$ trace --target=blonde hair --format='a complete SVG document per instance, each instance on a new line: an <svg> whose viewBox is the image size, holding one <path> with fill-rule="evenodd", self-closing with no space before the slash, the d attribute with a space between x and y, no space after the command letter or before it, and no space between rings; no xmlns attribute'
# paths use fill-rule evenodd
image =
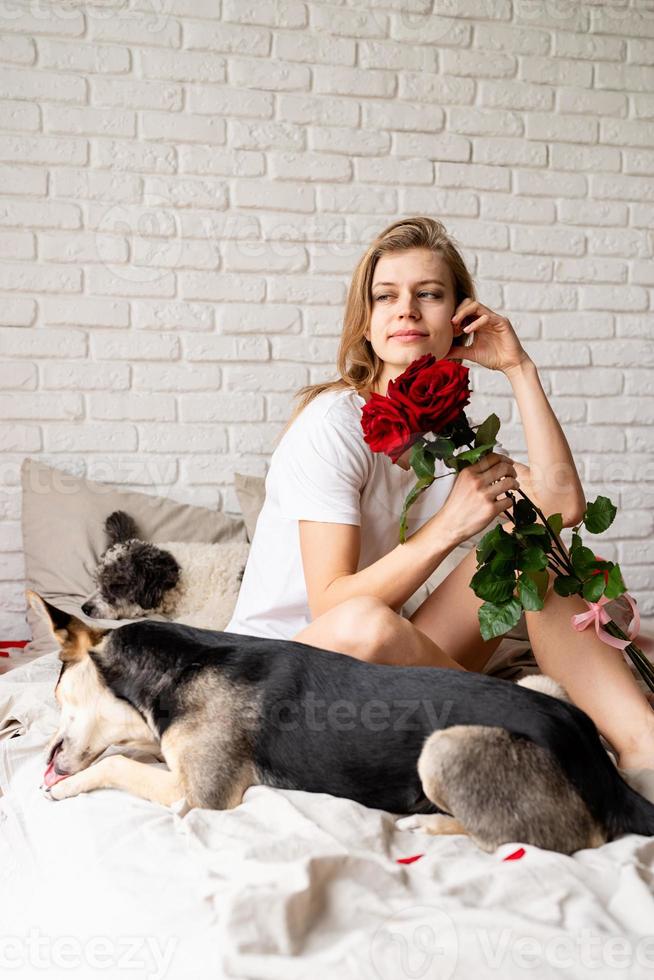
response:
<svg viewBox="0 0 654 980"><path fill-rule="evenodd" d="M276 445L303 409L317 396L327 390L352 389L358 392L375 384L381 374L383 363L365 336L370 323L372 308L371 292L374 273L378 260L382 255L418 248L426 248L441 256L452 274L455 297L455 307L466 297L476 298L474 282L452 237L448 235L442 222L425 216L416 216L399 220L386 227L373 241L361 258L354 272L347 295L342 332L337 357L338 379L305 386L299 389L293 397L299 400L283 430L276 440Z"/></svg>

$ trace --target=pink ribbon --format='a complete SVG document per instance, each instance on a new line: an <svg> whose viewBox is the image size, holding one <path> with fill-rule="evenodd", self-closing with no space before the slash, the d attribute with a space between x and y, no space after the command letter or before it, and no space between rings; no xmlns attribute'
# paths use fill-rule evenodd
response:
<svg viewBox="0 0 654 980"><path fill-rule="evenodd" d="M609 600L604 595L596 602L591 602L584 600L589 608L587 612L574 615L571 620L573 628L577 631L582 631L590 624L594 622L596 633L599 639L617 649L624 650L638 635L640 628L640 615L634 599L629 593L625 592L623 596L628 602L632 611L632 618L627 631L628 639L624 640L614 637L601 627L606 624L612 619L603 607Z"/></svg>

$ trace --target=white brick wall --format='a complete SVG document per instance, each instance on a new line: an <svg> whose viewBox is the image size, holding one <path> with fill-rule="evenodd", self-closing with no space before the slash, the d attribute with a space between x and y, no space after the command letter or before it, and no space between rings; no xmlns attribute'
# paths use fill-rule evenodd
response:
<svg viewBox="0 0 654 980"><path fill-rule="evenodd" d="M2 453L0 496L0 637L24 637L19 468L27 453L78 473L237 512L232 480L234 469L262 475L297 386L331 377L346 288L357 259L374 234L398 216L421 212L440 217L461 244L485 303L508 314L533 359L576 456L588 498L607 493L620 508L614 527L595 541L599 553L618 560L644 615L654 616L653 310L654 306L654 14L642 0L310 0L97 0L0 2L0 446ZM472 369L474 412L496 411L502 420L501 440L521 461L527 461L519 417L504 377Z"/></svg>

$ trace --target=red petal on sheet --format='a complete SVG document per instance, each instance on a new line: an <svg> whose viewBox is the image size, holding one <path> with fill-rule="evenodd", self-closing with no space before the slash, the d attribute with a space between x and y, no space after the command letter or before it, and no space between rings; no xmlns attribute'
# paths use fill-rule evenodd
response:
<svg viewBox="0 0 654 980"><path fill-rule="evenodd" d="M418 860L424 856L424 854L418 854L416 855L399 859L397 859L396 863L407 864L411 864Z"/></svg>
<svg viewBox="0 0 654 980"><path fill-rule="evenodd" d="M518 860L522 858L526 853L524 848L520 847L519 849L508 855L502 859L503 861Z"/></svg>

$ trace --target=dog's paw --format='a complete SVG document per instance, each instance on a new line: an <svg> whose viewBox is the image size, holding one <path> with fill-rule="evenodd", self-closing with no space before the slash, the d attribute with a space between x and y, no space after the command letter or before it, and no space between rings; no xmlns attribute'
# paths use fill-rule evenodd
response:
<svg viewBox="0 0 654 980"><path fill-rule="evenodd" d="M444 835L467 834L466 830L456 817L443 813L436 813L434 814L417 814L402 818L396 822L396 828L402 830L415 830L427 835Z"/></svg>
<svg viewBox="0 0 654 980"><path fill-rule="evenodd" d="M69 776L48 787L43 786L41 787L46 798L52 801L58 801L78 795L83 789L78 780L73 776Z"/></svg>

